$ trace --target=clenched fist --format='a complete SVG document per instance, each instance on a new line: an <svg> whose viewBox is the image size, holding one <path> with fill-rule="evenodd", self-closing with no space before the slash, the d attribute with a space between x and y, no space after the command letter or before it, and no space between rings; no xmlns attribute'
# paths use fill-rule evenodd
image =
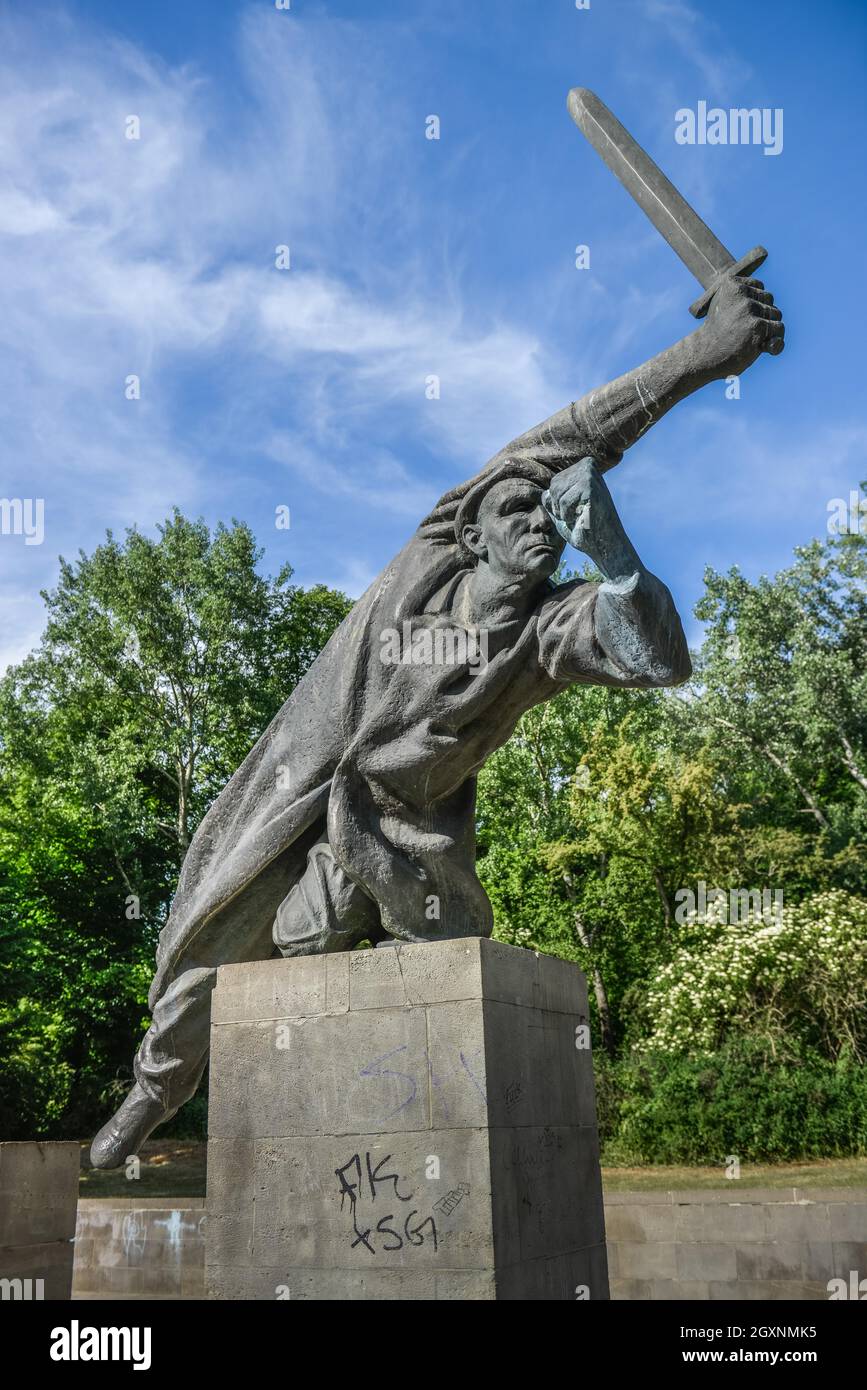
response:
<svg viewBox="0 0 867 1390"><path fill-rule="evenodd" d="M763 282L757 279L730 275L725 277L713 296L702 331L713 361L720 375L740 374L766 350L781 351L775 344L783 342L785 331L780 310L774 306L773 295L765 290Z"/></svg>
<svg viewBox="0 0 867 1390"><path fill-rule="evenodd" d="M590 557L604 575L611 577L633 573L641 564L626 535L607 486L597 463L592 457L586 457L555 476L542 500L560 535L573 546Z"/></svg>

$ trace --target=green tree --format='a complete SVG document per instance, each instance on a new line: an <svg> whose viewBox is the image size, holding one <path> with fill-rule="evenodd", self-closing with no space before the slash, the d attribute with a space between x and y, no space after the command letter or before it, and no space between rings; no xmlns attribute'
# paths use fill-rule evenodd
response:
<svg viewBox="0 0 867 1390"><path fill-rule="evenodd" d="M796 551L794 564L773 577L751 583L735 568L724 576L709 570L705 577L706 592L695 611L708 625L696 679L694 716L730 764L749 772L755 784L773 791L774 810L767 808L765 823L805 825L821 839L820 858L844 852L839 865L841 884L857 891L863 878L863 859L850 851L864 842L867 820L867 536L854 535L813 543Z"/></svg>
<svg viewBox="0 0 867 1390"><path fill-rule="evenodd" d="M209 529L175 512L153 540L132 529L121 544L110 534L92 555L61 563L58 587L44 594L49 619L39 648L0 681L0 1057L0 1120L25 1135L88 1128L100 1105L98 1097L119 1070L127 1071L137 1030L143 1025L154 950L188 841L210 803L287 697L350 606L345 597L320 585L307 590L292 585L289 566L271 579L257 572L262 555L246 525Z"/></svg>
<svg viewBox="0 0 867 1390"><path fill-rule="evenodd" d="M666 711L660 692L622 691L600 687L575 687L523 716L511 741L492 758L479 778L478 810L479 873L495 908L495 933L500 939L565 956L581 964L592 983L594 1022L603 1046L613 1050L620 1027L620 1005L630 982L647 971L658 950L661 910L652 876L642 876L599 839L590 847L575 819L575 786L606 775L602 750L629 728L631 738L646 744L661 740Z"/></svg>

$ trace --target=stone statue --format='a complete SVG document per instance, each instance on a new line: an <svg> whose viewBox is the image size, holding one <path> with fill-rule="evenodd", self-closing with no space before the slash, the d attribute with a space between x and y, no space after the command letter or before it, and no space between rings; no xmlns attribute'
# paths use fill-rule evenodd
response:
<svg viewBox="0 0 867 1390"><path fill-rule="evenodd" d="M707 383L742 373L763 351L778 352L784 332L780 313L760 281L737 275L720 274L704 321L691 334L638 368L576 402L510 443L476 475L447 493L354 607L207 813L192 840L157 952L157 968L149 998L153 1020L134 1061L135 1084L118 1111L94 1140L90 1156L95 1167L116 1167L195 1092L208 1057L211 995L220 964L351 949L363 941L430 942L458 936L491 935L493 911L475 871L474 807L477 773L490 754L508 740L521 714L575 683L644 688L677 685L692 671L683 629L667 587L646 569L626 534L603 476L643 434L677 402ZM567 544L591 559L602 582L552 580Z"/></svg>

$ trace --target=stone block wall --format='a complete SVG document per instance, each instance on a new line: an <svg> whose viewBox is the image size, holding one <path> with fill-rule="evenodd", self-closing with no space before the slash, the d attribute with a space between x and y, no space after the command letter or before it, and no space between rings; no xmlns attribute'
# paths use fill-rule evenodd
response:
<svg viewBox="0 0 867 1390"><path fill-rule="evenodd" d="M608 1194L605 1202L612 1298L635 1300L826 1300L830 1297L829 1281L842 1278L849 1285L852 1273L867 1281L867 1191L842 1188L737 1189L735 1181L728 1190Z"/></svg>
<svg viewBox="0 0 867 1390"><path fill-rule="evenodd" d="M73 1293L75 1298L204 1298L204 1199L128 1198L89 1198L80 1200L75 1247L75 1267Z"/></svg>
<svg viewBox="0 0 867 1390"><path fill-rule="evenodd" d="M612 1298L637 1300L726 1299L748 1302L781 1299L828 1299L828 1279L842 1278L851 1292L851 1272L867 1281L867 1189L790 1189L778 1192L761 1189L740 1193L699 1191L608 1194L605 1205ZM204 1199L152 1199L146 1202L105 1198L80 1201L73 1297L125 1298L130 1297L204 1298ZM859 1296L867 1299L867 1282Z"/></svg>
<svg viewBox="0 0 867 1390"><path fill-rule="evenodd" d="M587 1021L586 987L579 969L567 962L480 938L221 967L212 1012L206 1261L211 1297L259 1299L564 1299L608 1297L591 1053L577 1032Z"/></svg>
<svg viewBox="0 0 867 1390"><path fill-rule="evenodd" d="M2 1142L0 1146L0 1300L62 1300L71 1298L71 1291L79 1175L79 1145L73 1142Z"/></svg>

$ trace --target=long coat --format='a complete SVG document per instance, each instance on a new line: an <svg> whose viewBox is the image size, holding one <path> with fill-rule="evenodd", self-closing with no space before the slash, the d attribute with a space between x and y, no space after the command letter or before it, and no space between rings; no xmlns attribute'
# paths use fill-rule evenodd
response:
<svg viewBox="0 0 867 1390"><path fill-rule="evenodd" d="M605 469L622 456L601 437L597 424L573 405L513 442L474 477L445 495L404 548L358 601L204 817L187 851L169 918L160 936L150 1008L181 969L266 958L274 953L271 933L276 910L304 870L309 847L326 832L334 856L378 903L384 928L405 940L435 940L437 935L490 934L491 908L475 874L475 773L492 750L507 740L522 712L577 680L624 684L623 676L600 657L576 666L575 651L592 652L595 585L548 586L534 614L518 628L492 633L494 651L477 675L449 668L387 665L380 660L381 634L409 619L453 625L452 602L467 572L467 560L455 536L454 523L459 503L487 472L511 460L543 481L591 452ZM439 901L439 917L431 922L424 909L433 894Z"/></svg>

